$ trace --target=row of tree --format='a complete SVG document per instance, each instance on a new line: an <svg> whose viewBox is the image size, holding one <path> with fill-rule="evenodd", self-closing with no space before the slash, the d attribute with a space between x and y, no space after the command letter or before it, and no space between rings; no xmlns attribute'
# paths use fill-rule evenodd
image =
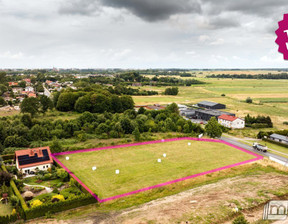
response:
<svg viewBox="0 0 288 224"><path fill-rule="evenodd" d="M78 119L49 121L49 120L32 118L29 114L19 115L13 118L2 118L0 121L0 147L4 153L11 153L10 148L13 147L28 147L32 142L52 140L53 138L62 139L75 138L83 142L87 137L87 135L91 135L95 138L118 138L123 137L127 134L137 134L137 129L140 133L149 132L177 132L197 135L204 132L200 125L191 123L191 121L183 119L179 114L178 108L176 104L171 104L165 110L153 111L148 111L141 107L137 113L134 109L127 110L123 113L112 113L106 112L101 114L97 113L84 112Z"/></svg>
<svg viewBox="0 0 288 224"><path fill-rule="evenodd" d="M246 117L245 115L245 125L246 127L259 128L268 128L273 127L273 124L271 119L268 115L267 117L258 115L257 117L250 116L249 113Z"/></svg>
<svg viewBox="0 0 288 224"><path fill-rule="evenodd" d="M221 74L217 75L213 74L214 75L207 76L207 78L224 78L241 79L288 79L288 74L286 73L282 73L280 74L259 74L255 75L243 74Z"/></svg>

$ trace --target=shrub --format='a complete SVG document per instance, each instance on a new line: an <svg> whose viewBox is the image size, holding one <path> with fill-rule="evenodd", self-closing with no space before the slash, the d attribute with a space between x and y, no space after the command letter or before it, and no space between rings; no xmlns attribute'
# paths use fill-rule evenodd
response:
<svg viewBox="0 0 288 224"><path fill-rule="evenodd" d="M240 216L235 219L234 218L233 224L249 224L249 223L242 214L241 216Z"/></svg>
<svg viewBox="0 0 288 224"><path fill-rule="evenodd" d="M246 98L245 102L248 103L252 103L254 101L249 97L247 98Z"/></svg>
<svg viewBox="0 0 288 224"><path fill-rule="evenodd" d="M31 208L34 208L39 206L43 204L43 202L42 202L38 199L35 200L30 203Z"/></svg>
<svg viewBox="0 0 288 224"><path fill-rule="evenodd" d="M56 188L54 188L52 192L53 193L58 194L59 192L60 191Z"/></svg>
<svg viewBox="0 0 288 224"><path fill-rule="evenodd" d="M56 195L52 197L52 203L54 199L54 202L56 198L57 200L55 201L65 201L65 200L64 196L59 194L60 195Z"/></svg>
<svg viewBox="0 0 288 224"><path fill-rule="evenodd" d="M43 216L48 212L53 213L64 211L82 206L94 203L98 202L97 201L93 196L87 194L87 195L80 196L63 201L60 201L56 203L46 203L34 208L29 208L31 209L24 210L26 217L27 220Z"/></svg>
<svg viewBox="0 0 288 224"><path fill-rule="evenodd" d="M14 207L16 207L19 203L19 199L14 195L13 194L10 198L11 205Z"/></svg>

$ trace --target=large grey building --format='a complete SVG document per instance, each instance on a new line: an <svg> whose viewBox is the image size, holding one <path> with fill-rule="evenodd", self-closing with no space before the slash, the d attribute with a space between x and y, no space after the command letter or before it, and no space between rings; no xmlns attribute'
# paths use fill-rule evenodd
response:
<svg viewBox="0 0 288 224"><path fill-rule="evenodd" d="M209 109L225 109L226 107L226 105L218 103L207 101L202 101L196 104L198 105L196 106L201 107Z"/></svg>

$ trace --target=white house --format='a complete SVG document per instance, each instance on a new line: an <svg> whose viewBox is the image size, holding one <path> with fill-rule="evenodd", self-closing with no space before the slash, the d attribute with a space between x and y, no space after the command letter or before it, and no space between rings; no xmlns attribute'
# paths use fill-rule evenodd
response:
<svg viewBox="0 0 288 224"><path fill-rule="evenodd" d="M218 123L224 126L225 127L231 128L234 129L241 129L245 127L245 120L234 116L223 114L218 117Z"/></svg>
<svg viewBox="0 0 288 224"><path fill-rule="evenodd" d="M31 86L26 86L25 89L26 92L33 92L34 90L35 89Z"/></svg>
<svg viewBox="0 0 288 224"><path fill-rule="evenodd" d="M23 173L28 174L32 171L35 173L36 169L41 170L46 170L52 166L53 162L53 160L51 156L50 148L48 147L42 147L38 148L28 149L15 151L16 166L18 170Z"/></svg>

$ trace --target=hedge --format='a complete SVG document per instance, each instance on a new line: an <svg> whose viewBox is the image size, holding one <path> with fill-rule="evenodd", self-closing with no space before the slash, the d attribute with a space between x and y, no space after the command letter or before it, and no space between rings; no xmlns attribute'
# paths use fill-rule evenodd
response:
<svg viewBox="0 0 288 224"><path fill-rule="evenodd" d="M272 140L267 138L264 138L261 140L266 141L277 145L288 148L288 145L283 143Z"/></svg>
<svg viewBox="0 0 288 224"><path fill-rule="evenodd" d="M61 201L54 203L50 202L45 204L43 204L37 207L28 209L24 211L26 216L26 220L37 218L45 215L47 212L54 213L60 212L86 205L92 204L97 202L97 201L93 196L89 194L90 195L85 195L65 200L67 201Z"/></svg>
<svg viewBox="0 0 288 224"><path fill-rule="evenodd" d="M17 221L17 214L14 215L0 216L0 222L1 224L5 224L12 223Z"/></svg>
<svg viewBox="0 0 288 224"><path fill-rule="evenodd" d="M3 160L7 160L14 159L15 155L16 154L9 154L7 155L0 155L0 158L1 156Z"/></svg>
<svg viewBox="0 0 288 224"><path fill-rule="evenodd" d="M21 206L24 211L28 209L28 207L26 203L20 193L13 179L11 179L10 182L10 186L12 189L15 195L19 198ZM3 165L1 166L4 171L8 172L5 166Z"/></svg>

